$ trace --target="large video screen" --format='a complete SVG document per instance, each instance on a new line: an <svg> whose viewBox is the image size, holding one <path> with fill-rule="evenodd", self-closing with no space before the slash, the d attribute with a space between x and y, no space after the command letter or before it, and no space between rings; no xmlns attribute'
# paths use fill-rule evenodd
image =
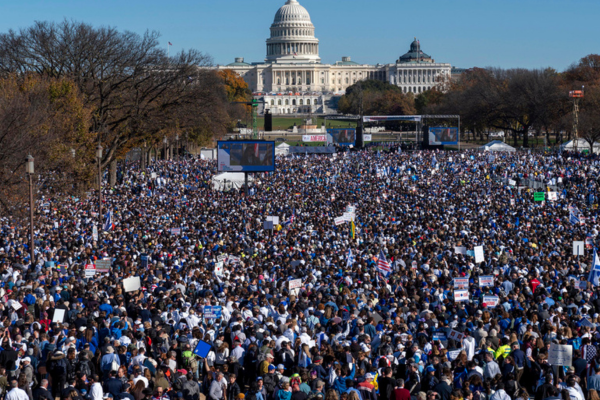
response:
<svg viewBox="0 0 600 400"><path fill-rule="evenodd" d="M350 145L355 145L356 137L356 129L327 129L327 144Z"/></svg>
<svg viewBox="0 0 600 400"><path fill-rule="evenodd" d="M264 141L218 141L217 146L218 150L217 155L219 172L255 172L274 171L275 167L275 146L274 142Z"/></svg>
<svg viewBox="0 0 600 400"><path fill-rule="evenodd" d="M454 145L458 144L458 128L454 127L449 128L445 127L430 127L429 130L429 145Z"/></svg>

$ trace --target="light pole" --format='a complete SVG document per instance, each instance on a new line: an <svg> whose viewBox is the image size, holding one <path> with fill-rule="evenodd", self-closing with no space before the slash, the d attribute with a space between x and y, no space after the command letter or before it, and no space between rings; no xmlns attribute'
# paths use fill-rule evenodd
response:
<svg viewBox="0 0 600 400"><path fill-rule="evenodd" d="M35 264L34 257L34 211L33 188L33 184L32 180L34 172L34 157L29 154L26 158L26 172L29 177L29 186L30 208L30 251L31 265L33 268Z"/></svg>
<svg viewBox="0 0 600 400"><path fill-rule="evenodd" d="M98 162L98 198L99 204L98 202L99 208L99 227L102 227L103 220L102 209L102 191L101 193L102 187L101 183L102 179L101 166L102 153L103 149L101 145L98 145L96 155Z"/></svg>
<svg viewBox="0 0 600 400"><path fill-rule="evenodd" d="M165 135L163 139L163 144L164 160L167 160L167 139Z"/></svg>
<svg viewBox="0 0 600 400"><path fill-rule="evenodd" d="M179 161L179 136L180 135L176 134L176 154L175 161Z"/></svg>

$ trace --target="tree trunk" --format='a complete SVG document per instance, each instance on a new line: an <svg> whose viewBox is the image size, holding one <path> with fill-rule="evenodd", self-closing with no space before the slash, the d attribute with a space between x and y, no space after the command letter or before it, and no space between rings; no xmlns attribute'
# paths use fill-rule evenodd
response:
<svg viewBox="0 0 600 400"><path fill-rule="evenodd" d="M518 146L518 136L516 130L514 130L512 131L513 137L513 145L516 149Z"/></svg>
<svg viewBox="0 0 600 400"><path fill-rule="evenodd" d="M524 148L528 148L529 147L528 132L528 127L524 127L523 130L523 146Z"/></svg>
<svg viewBox="0 0 600 400"><path fill-rule="evenodd" d="M141 148L140 157L140 169L143 170L145 169L146 165L146 160L147 152L144 147Z"/></svg>
<svg viewBox="0 0 600 400"><path fill-rule="evenodd" d="M117 162L116 160L112 160L109 165L109 184L111 188L115 186L116 185L117 175Z"/></svg>

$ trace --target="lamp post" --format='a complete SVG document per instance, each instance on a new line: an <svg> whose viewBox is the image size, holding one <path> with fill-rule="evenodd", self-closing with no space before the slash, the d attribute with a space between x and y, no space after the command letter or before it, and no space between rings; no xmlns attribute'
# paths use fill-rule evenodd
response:
<svg viewBox="0 0 600 400"><path fill-rule="evenodd" d="M179 161L179 152L180 154L179 147L179 136L180 135L176 134L176 147L175 145L176 150L176 154L175 161Z"/></svg>
<svg viewBox="0 0 600 400"><path fill-rule="evenodd" d="M103 149L101 145L98 145L97 148L96 156L98 161L98 193L99 197L98 198L99 204L98 202L99 210L99 227L101 227L103 222L102 207L102 191L101 193L102 187L101 183L102 178L101 169L101 165L102 153Z"/></svg>
<svg viewBox="0 0 600 400"><path fill-rule="evenodd" d="M167 140L166 136L164 136L163 141L163 156L164 160L167 160Z"/></svg>
<svg viewBox="0 0 600 400"><path fill-rule="evenodd" d="M29 186L30 208L30 250L31 266L33 267L35 263L34 258L34 211L33 188L33 184L32 180L34 172L34 157L29 154L26 158L26 172L29 177Z"/></svg>

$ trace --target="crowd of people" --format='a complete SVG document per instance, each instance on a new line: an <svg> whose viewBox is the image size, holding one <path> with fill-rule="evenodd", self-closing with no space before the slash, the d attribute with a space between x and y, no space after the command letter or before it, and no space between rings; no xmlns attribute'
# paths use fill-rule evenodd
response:
<svg viewBox="0 0 600 400"><path fill-rule="evenodd" d="M558 154L403 151L390 147L325 155L277 157L275 172L256 174L250 196L242 190L215 191L210 180L217 173L215 160L156 161L142 171L137 163L122 166L117 186L103 189L103 221L99 221L97 194L93 191L78 198L46 194L41 190L36 196L35 261L30 259L28 223L6 215L0 221L0 347L0 393L7 400L100 400L104 398L136 400L522 400L599 400L600 380L599 335L600 292L594 271L593 248L598 238L596 196L600 162L593 156ZM542 202L530 188L519 186L528 179L548 185ZM573 256L574 242L585 242L585 248ZM280 218L273 224L264 224L272 216ZM108 260L108 272L97 267Z"/></svg>

